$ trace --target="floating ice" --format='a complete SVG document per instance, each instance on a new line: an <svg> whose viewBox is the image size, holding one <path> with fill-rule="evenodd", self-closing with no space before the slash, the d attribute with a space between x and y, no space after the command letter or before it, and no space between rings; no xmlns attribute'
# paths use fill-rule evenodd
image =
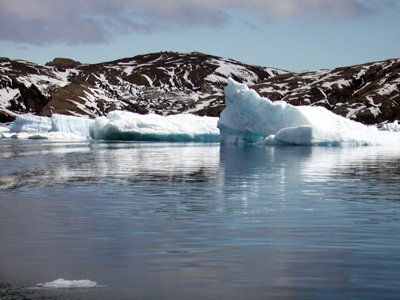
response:
<svg viewBox="0 0 400 300"><path fill-rule="evenodd" d="M79 134L66 132L62 132L57 132L36 133L28 134L18 134L14 137L24 139L42 139L56 141L82 141L87 140L87 137Z"/></svg>
<svg viewBox="0 0 400 300"><path fill-rule="evenodd" d="M400 132L400 125L397 120L391 123L387 123L382 126L381 130L386 131Z"/></svg>
<svg viewBox="0 0 400 300"><path fill-rule="evenodd" d="M226 108L222 113L218 125L220 131L222 143L256 143L279 144L312 145L369 145L400 144L400 133L396 132L380 131L376 127L364 125L337 115L322 107L306 106L294 106L282 101L273 102L265 98L260 97L255 91L230 79L225 90L226 102Z"/></svg>
<svg viewBox="0 0 400 300"><path fill-rule="evenodd" d="M52 126L52 122L50 118L48 117L44 117L33 115L21 115L16 118L10 129L10 132L17 133L34 133L47 132L51 130Z"/></svg>
<svg viewBox="0 0 400 300"><path fill-rule="evenodd" d="M90 127L94 124L94 120L86 118L73 116L69 116L58 114L53 114L51 117L52 126L51 131L58 132L70 133L86 137L90 137Z"/></svg>
<svg viewBox="0 0 400 300"><path fill-rule="evenodd" d="M61 140L83 140L89 138L91 126L94 124L94 120L87 119L87 118L55 114L50 117L46 117L31 115L19 115L10 128L9 132L4 131L0 131L1 137L9 137L23 139L38 139Z"/></svg>
<svg viewBox="0 0 400 300"><path fill-rule="evenodd" d="M69 116L57 114L52 115L51 118L28 115L19 116L12 126L10 135L2 134L2 136L9 136L17 138L46 139L51 139L56 140L61 139L76 140L80 137L107 140L153 141L178 141L182 142L191 141L219 142L219 131L217 127L218 118L208 117L202 117L189 114L162 116L153 114L145 115L121 111L112 111L105 117L99 117L94 120L81 117Z"/></svg>
<svg viewBox="0 0 400 300"><path fill-rule="evenodd" d="M40 283L36 286L43 288L89 288L96 287L97 283L93 281L89 280L65 280L61 278L50 282Z"/></svg>
<svg viewBox="0 0 400 300"><path fill-rule="evenodd" d="M219 142L219 131L217 127L218 118L210 117L204 117L188 114L162 116L154 114L142 115L134 113L122 111L112 111L105 117L97 117L92 129L92 136L94 139L111 140L149 141L178 141L183 142L190 141Z"/></svg>
<svg viewBox="0 0 400 300"><path fill-rule="evenodd" d="M10 129L7 127L0 126L0 138L5 138L10 136Z"/></svg>

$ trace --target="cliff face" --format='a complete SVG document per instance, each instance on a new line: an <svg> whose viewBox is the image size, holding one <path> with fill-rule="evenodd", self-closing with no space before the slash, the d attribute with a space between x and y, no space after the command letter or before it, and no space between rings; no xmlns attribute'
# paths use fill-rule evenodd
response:
<svg viewBox="0 0 400 300"><path fill-rule="evenodd" d="M69 59L58 58L43 66L24 61L18 61L0 58L0 122L13 121L16 114L27 113L46 115L57 113L74 115L99 116L116 109L142 113L173 114L187 112L203 115L218 116L224 107L223 90L228 77L252 87L262 95L274 100L284 100L295 105L317 105L324 106L338 114L369 124L373 124L400 119L400 60L392 60L342 68L296 73L291 73L277 69L248 65L229 59L198 53L185 54L168 52L162 52L137 56L104 63L88 65Z"/></svg>

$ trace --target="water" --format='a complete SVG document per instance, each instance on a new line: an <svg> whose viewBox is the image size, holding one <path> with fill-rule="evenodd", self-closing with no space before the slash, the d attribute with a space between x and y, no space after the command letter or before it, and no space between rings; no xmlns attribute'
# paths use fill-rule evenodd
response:
<svg viewBox="0 0 400 300"><path fill-rule="evenodd" d="M395 149L379 147L337 148L287 147L229 147L216 144L110 143L94 142L70 143L12 140L0 140L0 281L6 281L19 289L18 295L64 299L359 299L398 299L400 291L400 241L398 235L400 228L400 153ZM30 290L38 283L59 279L90 279L101 285L93 289L46 290Z"/></svg>

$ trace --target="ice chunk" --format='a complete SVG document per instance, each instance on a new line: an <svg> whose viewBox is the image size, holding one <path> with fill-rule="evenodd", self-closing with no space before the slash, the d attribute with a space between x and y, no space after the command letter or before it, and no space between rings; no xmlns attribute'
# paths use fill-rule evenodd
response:
<svg viewBox="0 0 400 300"><path fill-rule="evenodd" d="M10 129L6 127L0 126L0 138L5 138L10 136Z"/></svg>
<svg viewBox="0 0 400 300"><path fill-rule="evenodd" d="M4 138L25 139L35 139L39 140L42 139L54 141L83 141L88 140L88 138L84 136L72 133L60 132L49 132L29 133L21 132L19 133L0 133L0 138Z"/></svg>
<svg viewBox="0 0 400 300"><path fill-rule="evenodd" d="M295 107L282 101L273 102L265 98L260 97L254 90L250 90L246 85L238 83L229 78L228 85L225 89L226 103L226 107L222 113L217 126L220 130L222 142L231 143L236 143L259 142L269 135L277 133L282 128L309 124L304 116L297 111Z"/></svg>
<svg viewBox="0 0 400 300"><path fill-rule="evenodd" d="M55 114L50 118L32 115L19 115L12 125L9 131L14 134L10 137L23 138L61 140L65 139L68 140L77 140L91 136L89 132L94 120L78 117ZM2 130L2 136L4 137L9 136L4 132Z"/></svg>
<svg viewBox="0 0 400 300"><path fill-rule="evenodd" d="M89 280L67 280L60 278L50 282L41 283L37 284L38 287L47 288L89 288L96 287L97 283L93 281Z"/></svg>
<svg viewBox="0 0 400 300"><path fill-rule="evenodd" d="M144 115L123 111L112 111L105 117L100 117L96 118L91 135L94 139L111 140L151 141L194 141L219 142L219 131L217 127L218 118L210 117L203 117L187 114L164 116L153 114Z"/></svg>
<svg viewBox="0 0 400 300"><path fill-rule="evenodd" d="M59 114L53 114L51 117L52 126L51 131L69 133L80 135L86 137L90 137L90 127L94 124L94 120L86 118L80 117L63 115Z"/></svg>
<svg viewBox="0 0 400 300"><path fill-rule="evenodd" d="M11 132L16 133L24 132L25 133L31 133L48 132L52 127L52 122L50 118L48 117L44 117L33 115L21 115L16 118L10 129Z"/></svg>
<svg viewBox="0 0 400 300"><path fill-rule="evenodd" d="M10 129L6 127L0 126L0 133L7 133L11 130Z"/></svg>
<svg viewBox="0 0 400 300"><path fill-rule="evenodd" d="M87 140L87 137L79 134L66 132L56 131L52 132L42 133L37 133L29 134L21 136L16 136L17 138L36 139L43 139L55 141L82 141Z"/></svg>
<svg viewBox="0 0 400 300"><path fill-rule="evenodd" d="M108 113L107 117L99 117L94 120L87 119L87 118L54 114L51 118L28 115L20 116L13 124L11 128L12 136L18 138L45 139L60 140L64 139L71 140L77 140L81 137L91 137L95 139L112 140L156 141L194 141L219 142L219 131L217 127L218 118L207 117L203 117L187 114L180 115L162 116L153 114L147 115L142 115L129 112L117 111ZM3 138L8 135L2 133Z"/></svg>
<svg viewBox="0 0 400 300"><path fill-rule="evenodd" d="M306 106L293 106L283 101L272 102L268 99L260 97L257 93L246 86L229 79L225 92L226 100L226 108L222 113L218 125L221 136L221 143L278 143L304 145L340 145L344 144L361 145L400 144L400 133L383 132L372 126L366 126L362 124L337 115L322 107Z"/></svg>
<svg viewBox="0 0 400 300"><path fill-rule="evenodd" d="M400 132L400 125L396 119L395 121L391 123L387 123L382 126L381 130L386 131Z"/></svg>

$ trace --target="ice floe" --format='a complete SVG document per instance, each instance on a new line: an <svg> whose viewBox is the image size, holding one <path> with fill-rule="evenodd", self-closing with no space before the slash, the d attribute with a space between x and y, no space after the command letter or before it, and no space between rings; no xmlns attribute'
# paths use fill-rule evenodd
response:
<svg viewBox="0 0 400 300"><path fill-rule="evenodd" d="M92 131L92 135L93 139L110 140L154 141L180 141L182 142L189 141L219 142L219 131L217 127L218 118L210 117L204 117L188 114L162 116L154 114L142 115L134 113L121 111L112 111L105 117L96 118Z"/></svg>
<svg viewBox="0 0 400 300"><path fill-rule="evenodd" d="M4 132L3 137L11 137L23 139L79 140L91 138L98 140L152 141L189 142L219 142L219 131L217 127L218 118L212 117L203 117L187 114L164 116L153 114L144 115L123 111L111 111L107 116L99 117L94 120L80 117L70 116L55 114L50 117L43 117L31 115L19 115L11 127L10 132Z"/></svg>
<svg viewBox="0 0 400 300"><path fill-rule="evenodd" d="M61 278L50 282L46 282L37 284L37 287L44 288L92 288L97 286L97 283L93 281L89 280L66 280Z"/></svg>

